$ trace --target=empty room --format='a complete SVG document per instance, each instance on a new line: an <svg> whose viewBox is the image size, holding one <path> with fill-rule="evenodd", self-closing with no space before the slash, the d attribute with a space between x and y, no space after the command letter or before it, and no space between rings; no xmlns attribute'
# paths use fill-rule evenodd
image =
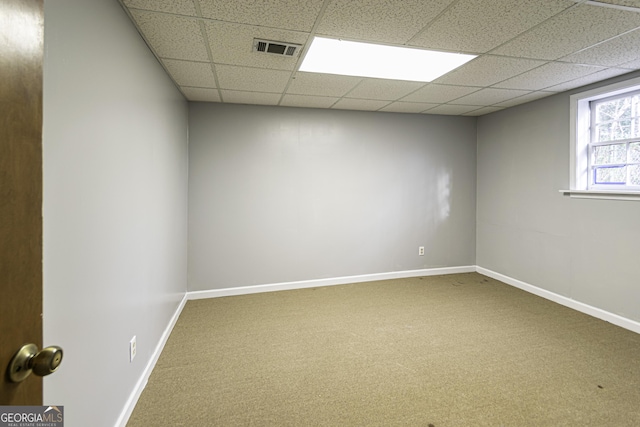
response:
<svg viewBox="0 0 640 427"><path fill-rule="evenodd" d="M45 405L62 409L67 426L426 426L640 426L640 126L640 0L434 0L428 1L376 0L0 0L3 10L2 99L5 130L33 118L32 146L22 130L3 133L1 210L3 249L2 362L6 371L0 405ZM16 351L29 342L60 356L50 374L35 366L44 349L16 368ZM30 321L18 317L18 301L29 300ZM19 208L27 191L31 208Z"/></svg>

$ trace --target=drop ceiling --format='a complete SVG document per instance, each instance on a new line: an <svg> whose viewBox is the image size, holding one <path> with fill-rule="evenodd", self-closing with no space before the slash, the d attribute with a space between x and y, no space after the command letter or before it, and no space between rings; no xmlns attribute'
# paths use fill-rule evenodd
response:
<svg viewBox="0 0 640 427"><path fill-rule="evenodd" d="M479 116L640 69L640 0L429 0L120 0L140 33L167 72L188 100L196 101L393 112ZM399 81L309 73L297 71L314 36L474 54L477 58L430 83ZM254 51L254 39L301 45L294 56L287 56Z"/></svg>

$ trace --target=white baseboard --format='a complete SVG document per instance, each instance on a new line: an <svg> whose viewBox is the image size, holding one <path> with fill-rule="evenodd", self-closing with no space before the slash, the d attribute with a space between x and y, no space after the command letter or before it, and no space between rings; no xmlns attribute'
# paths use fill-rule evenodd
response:
<svg viewBox="0 0 640 427"><path fill-rule="evenodd" d="M476 266L460 266L458 267L451 267L424 269L371 274L333 278L300 281L248 286L187 292L187 299L192 300L249 294L267 292L308 288L325 286L329 286L372 281L414 277L476 272Z"/></svg>
<svg viewBox="0 0 640 427"><path fill-rule="evenodd" d="M143 391L154 368L171 333L186 303L187 299L186 294L185 295L179 304L175 312L171 318L154 351L141 376L128 399L114 427L125 427Z"/></svg>
<svg viewBox="0 0 640 427"><path fill-rule="evenodd" d="M640 323L635 321L601 309L572 299L541 288L482 267L477 266L475 270L479 273L523 290L562 305L608 322L637 333L640 333Z"/></svg>

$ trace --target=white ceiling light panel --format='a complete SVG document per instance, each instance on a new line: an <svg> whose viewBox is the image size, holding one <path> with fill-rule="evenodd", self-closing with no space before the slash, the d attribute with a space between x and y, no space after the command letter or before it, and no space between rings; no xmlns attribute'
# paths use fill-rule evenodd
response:
<svg viewBox="0 0 640 427"><path fill-rule="evenodd" d="M356 42L325 38L315 37L300 67L300 71L376 78L425 82L429 82L441 76L475 58L475 55L433 51L412 48Z"/></svg>

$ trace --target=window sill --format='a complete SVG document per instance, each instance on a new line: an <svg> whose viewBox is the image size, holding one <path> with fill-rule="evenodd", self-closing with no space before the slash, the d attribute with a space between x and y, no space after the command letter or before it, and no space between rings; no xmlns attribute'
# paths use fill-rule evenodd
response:
<svg viewBox="0 0 640 427"><path fill-rule="evenodd" d="M566 196L569 196L573 198L597 199L614 200L633 200L640 201L640 192L613 190L559 190L559 192Z"/></svg>

